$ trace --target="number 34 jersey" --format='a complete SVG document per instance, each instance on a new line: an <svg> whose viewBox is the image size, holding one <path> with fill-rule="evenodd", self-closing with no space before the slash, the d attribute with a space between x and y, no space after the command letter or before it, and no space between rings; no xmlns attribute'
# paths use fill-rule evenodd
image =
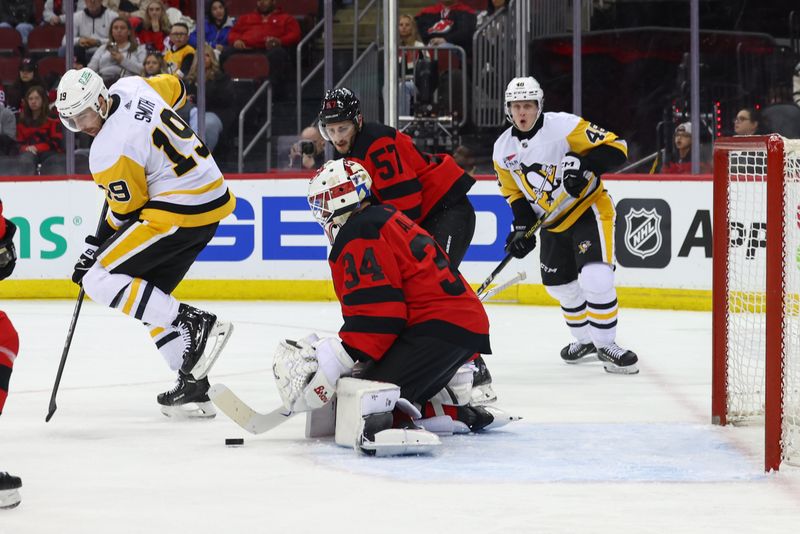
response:
<svg viewBox="0 0 800 534"><path fill-rule="evenodd" d="M541 119L541 127L528 138L514 136L514 128L508 128L495 142L493 153L493 162L501 193L510 204L519 199L526 199L538 217L551 214L543 226L557 233L568 228L593 204L597 203L605 210L612 205L599 176L594 175L579 199L571 198L561 186L562 178L561 160L569 151L584 156L598 147L605 145L618 150L627 156L627 144L615 134L572 114L556 112L546 112Z"/></svg>
<svg viewBox="0 0 800 534"><path fill-rule="evenodd" d="M132 217L182 227L198 227L218 222L234 210L235 200L209 150L193 131L175 112L185 101L185 89L179 79L171 75L160 75L147 79L135 76L123 78L111 86L109 91L111 108L108 118L92 143L89 162L94 181L105 190L109 206L108 222L115 230Z"/></svg>
<svg viewBox="0 0 800 534"><path fill-rule="evenodd" d="M459 272L451 267L446 255L430 235L391 205L371 205L349 218L337 235L329 257L335 292L341 304L344 321L340 336L349 354L362 361L379 360L400 335L430 337L444 340L469 350L486 354L490 353L488 318L482 304Z"/></svg>

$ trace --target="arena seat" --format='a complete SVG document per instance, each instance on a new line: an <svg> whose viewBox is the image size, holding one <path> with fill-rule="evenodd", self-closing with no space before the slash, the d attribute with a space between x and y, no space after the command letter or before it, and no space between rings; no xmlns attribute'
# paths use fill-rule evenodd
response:
<svg viewBox="0 0 800 534"><path fill-rule="evenodd" d="M9 56L19 56L22 43L21 36L17 30L12 28L0 28L0 55Z"/></svg>
<svg viewBox="0 0 800 534"><path fill-rule="evenodd" d="M54 56L47 56L40 59L37 64L40 77L45 80L49 77L47 76L54 74L58 77L62 76L66 71L66 63L65 58Z"/></svg>
<svg viewBox="0 0 800 534"><path fill-rule="evenodd" d="M65 31L65 25L45 25L35 27L29 35L27 47L30 55L39 57L50 54L55 54L60 47Z"/></svg>
<svg viewBox="0 0 800 534"><path fill-rule="evenodd" d="M6 57L0 56L0 82L7 83L14 82L18 77L20 58L15 56L8 56Z"/></svg>

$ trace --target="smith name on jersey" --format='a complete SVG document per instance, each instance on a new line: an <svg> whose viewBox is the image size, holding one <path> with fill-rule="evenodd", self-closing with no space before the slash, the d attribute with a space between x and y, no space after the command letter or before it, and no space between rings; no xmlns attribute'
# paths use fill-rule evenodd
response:
<svg viewBox="0 0 800 534"><path fill-rule="evenodd" d="M134 76L120 79L109 90L111 107L108 117L92 144L89 165L95 182L106 191L109 208L108 222L115 231L126 221L133 218L183 227L198 227L218 222L234 210L235 199L228 189L222 174L206 146L174 111L183 105L186 98L185 89L179 79L171 75L160 75L146 79Z"/></svg>
<svg viewBox="0 0 800 534"><path fill-rule="evenodd" d="M525 198L539 218L551 213L543 226L554 232L560 232L568 228L593 204L597 204L601 212L609 210L613 213L613 205L603 186L600 175L612 165L627 159L627 144L615 134L572 114L557 112L547 112L542 114L530 132L522 133L512 127L506 130L495 143L493 155L494 168L497 175L501 193L510 204ZM579 198L570 197L563 188L560 163L567 152L574 152L583 157L583 163L594 175Z"/></svg>

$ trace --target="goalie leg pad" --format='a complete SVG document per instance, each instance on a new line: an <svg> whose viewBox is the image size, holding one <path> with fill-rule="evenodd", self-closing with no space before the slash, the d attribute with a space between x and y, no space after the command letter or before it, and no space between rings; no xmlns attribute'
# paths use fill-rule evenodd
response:
<svg viewBox="0 0 800 534"><path fill-rule="evenodd" d="M441 443L436 435L421 429L391 429L393 419L392 412L400 399L400 388L394 384L350 378L340 378L337 384L337 397L335 441L338 446L351 447L368 455L383 456L432 452Z"/></svg>

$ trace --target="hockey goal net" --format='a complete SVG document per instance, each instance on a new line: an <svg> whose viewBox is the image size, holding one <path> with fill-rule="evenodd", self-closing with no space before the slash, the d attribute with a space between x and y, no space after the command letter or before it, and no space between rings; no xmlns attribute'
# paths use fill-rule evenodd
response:
<svg viewBox="0 0 800 534"><path fill-rule="evenodd" d="M777 470L782 462L800 465L800 140L791 140L773 135L717 139L714 150L714 226L712 419L717 424L738 424L763 420L765 431L765 470Z"/></svg>

